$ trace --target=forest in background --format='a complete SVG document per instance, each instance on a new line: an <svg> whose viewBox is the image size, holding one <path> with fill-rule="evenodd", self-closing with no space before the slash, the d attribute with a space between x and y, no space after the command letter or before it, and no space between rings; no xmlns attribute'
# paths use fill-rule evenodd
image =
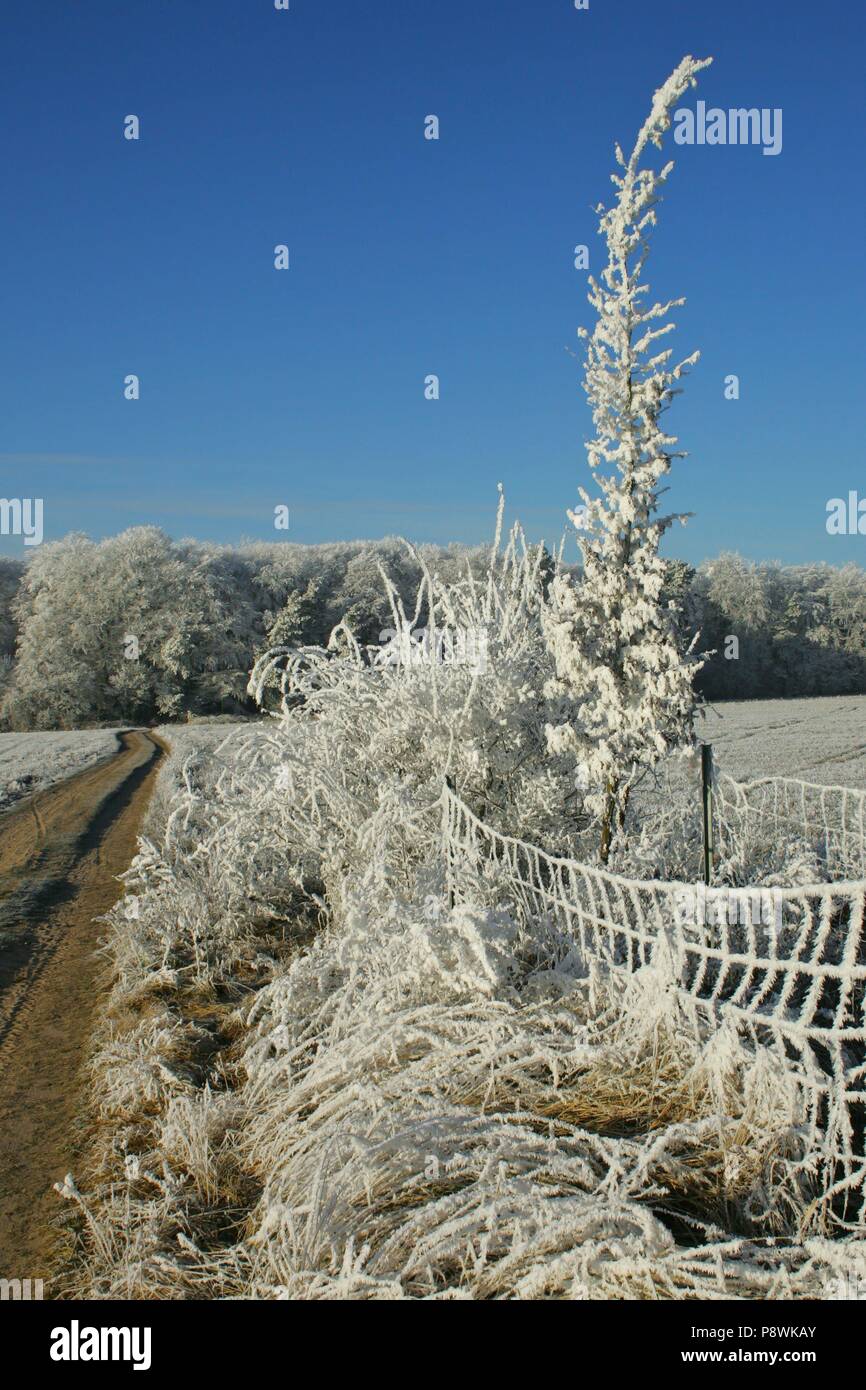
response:
<svg viewBox="0 0 866 1390"><path fill-rule="evenodd" d="M170 538L157 528L145 525L95 543L81 534L43 545L27 561L0 557L0 726L9 729L75 728L98 723L173 720L188 714L242 713L254 707L246 692L249 671L259 654L278 645L325 644L334 625L345 617L361 644L375 644L392 621L381 565L413 613L421 570L410 549L399 538L311 545L259 542L233 547ZM709 700L866 693L866 570L858 566L756 564L726 552L696 568L681 561L666 561L666 597L680 609L678 624L684 646L699 632L697 650L714 652L696 678L699 692ZM470 567L480 576L489 558L489 546L417 546L424 564L448 582Z"/></svg>

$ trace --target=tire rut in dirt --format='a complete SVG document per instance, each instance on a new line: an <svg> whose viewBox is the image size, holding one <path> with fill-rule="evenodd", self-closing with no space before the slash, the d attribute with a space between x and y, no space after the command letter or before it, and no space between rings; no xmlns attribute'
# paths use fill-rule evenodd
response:
<svg viewBox="0 0 866 1390"><path fill-rule="evenodd" d="M48 1278L58 1257L57 1200L51 1188L73 1164L85 1132L87 1107L86 1080L82 1074L99 998L97 948L101 917L122 893L116 876L126 869L135 851L137 834L164 748L151 734L136 731L121 735L122 749L114 757L39 794L29 806L18 806L0 817L0 876L5 938L0 938L0 1278ZM36 875L36 885L28 884L28 871Z"/></svg>

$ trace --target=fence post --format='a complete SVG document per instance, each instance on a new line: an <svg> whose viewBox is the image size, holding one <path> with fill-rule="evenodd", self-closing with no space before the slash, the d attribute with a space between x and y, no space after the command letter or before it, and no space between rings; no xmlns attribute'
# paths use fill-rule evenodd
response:
<svg viewBox="0 0 866 1390"><path fill-rule="evenodd" d="M444 847L445 853L446 879L449 911L453 909L455 904L455 898L451 852L450 838L446 838L446 842ZM446 774L444 779L446 788L453 793L457 790L453 776ZM447 823L448 819L447 814L443 819L443 834L447 836ZM444 800L447 809L447 794Z"/></svg>
<svg viewBox="0 0 866 1390"><path fill-rule="evenodd" d="M702 742L701 747L702 808L703 816L703 858L704 884L710 886L712 877L713 845L712 783L713 771L712 745Z"/></svg>

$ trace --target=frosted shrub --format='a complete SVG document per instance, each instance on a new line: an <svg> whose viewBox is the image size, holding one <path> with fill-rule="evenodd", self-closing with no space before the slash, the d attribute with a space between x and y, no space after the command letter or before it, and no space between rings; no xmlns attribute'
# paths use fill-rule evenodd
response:
<svg viewBox="0 0 866 1390"><path fill-rule="evenodd" d="M282 775L269 790L256 771L255 800L270 813L275 833L293 847L299 881L315 870L332 885L332 908L339 904L339 884L355 874L371 885L400 884L403 891L424 894L440 888L429 853L438 827L438 801L445 777L488 819L513 831L566 845L579 822L582 799L567 760L548 756L544 729L552 708L542 691L553 670L538 622L544 587L544 550L528 547L517 527L499 551L502 505L486 577L479 579L468 565L465 577L445 584L418 559L423 575L414 614L408 614L384 572L380 578L392 604L392 632L412 632L421 622L429 630L485 633L485 663L457 662L391 663L378 648L362 648L346 623L335 628L327 648L284 649L264 656L253 672L250 689L261 699L278 671L282 694L282 724L275 746L283 749Z"/></svg>

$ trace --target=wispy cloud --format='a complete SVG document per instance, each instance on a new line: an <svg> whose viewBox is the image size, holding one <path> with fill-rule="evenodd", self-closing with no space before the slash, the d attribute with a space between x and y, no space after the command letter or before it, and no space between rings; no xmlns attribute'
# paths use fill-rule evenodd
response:
<svg viewBox="0 0 866 1390"><path fill-rule="evenodd" d="M0 452L0 467L13 466L25 467L30 466L72 466L93 467L108 466L115 467L119 464L134 465L138 461L125 457L43 452Z"/></svg>

